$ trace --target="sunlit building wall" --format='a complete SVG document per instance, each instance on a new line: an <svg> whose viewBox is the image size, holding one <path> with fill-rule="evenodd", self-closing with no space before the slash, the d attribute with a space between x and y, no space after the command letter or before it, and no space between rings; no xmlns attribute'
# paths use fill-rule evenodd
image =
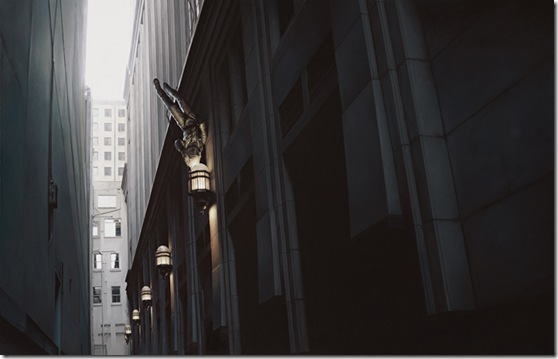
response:
<svg viewBox="0 0 558 359"><path fill-rule="evenodd" d="M71 2L51 1L1 1L0 6L0 253L0 352L5 355L24 354L67 354L71 355L90 354L90 303L89 204L89 127L86 118L90 98L84 82L87 1L79 0Z"/></svg>
<svg viewBox="0 0 558 359"><path fill-rule="evenodd" d="M91 136L92 150L92 176L93 181L111 182L121 182L124 171L124 166L126 162L127 138L127 128L128 124L126 111L126 107L124 101L106 101L95 100L92 112L92 132Z"/></svg>
<svg viewBox="0 0 558 359"><path fill-rule="evenodd" d="M177 87L201 8L202 0L165 0L161 1L145 0L138 0L133 7L135 11L130 56L126 78L124 95L129 113L128 144L128 158L124 184L129 218L130 268L133 260L144 260L135 257L137 246L146 212L155 175L168 124L165 111L158 98L153 86L153 79L157 78L162 82L168 82L171 87ZM141 346L136 336L131 342L135 353L150 353L151 343L145 342ZM138 309L139 297L130 298L130 312L134 309ZM173 336L182 336L185 328L181 328L175 333L166 333ZM185 312L177 307L176 321ZM145 338L149 337L145 325L142 334ZM176 347L172 352L179 352Z"/></svg>
<svg viewBox="0 0 558 359"><path fill-rule="evenodd" d="M92 354L97 355L125 355L129 353L129 348L125 340L125 325L129 324L127 300L125 293L125 280L128 264L127 210L121 185L126 159L127 110L123 101L94 100L92 104L91 133L91 161L93 192L93 207L91 215L91 286Z"/></svg>
<svg viewBox="0 0 558 359"><path fill-rule="evenodd" d="M130 222L129 232L133 255L135 250L159 158L167 127L164 110L154 91L153 79L158 78L163 82L168 82L171 86L176 87L181 74L195 24L200 10L201 0L184 1L180 0L137 0L133 6L135 10L130 57L125 82L125 101L129 112L127 178L128 206Z"/></svg>

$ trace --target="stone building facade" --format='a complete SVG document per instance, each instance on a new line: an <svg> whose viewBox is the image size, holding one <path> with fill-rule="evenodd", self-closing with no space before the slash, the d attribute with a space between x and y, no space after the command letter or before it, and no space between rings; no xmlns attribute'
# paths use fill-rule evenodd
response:
<svg viewBox="0 0 558 359"><path fill-rule="evenodd" d="M554 352L553 309L554 304L553 15L551 4L516 1L393 1L371 0L321 1L204 1L178 78L155 67L141 86L150 87L155 77L174 86L209 129L202 162L210 169L213 199L206 213L200 214L187 190L188 171L173 144L182 134L160 104L155 112L155 90L143 92L143 104L150 103L149 121L138 121L138 132L130 134L130 152L138 151L137 177L127 179L152 185L127 189L128 208L142 204L133 262L127 277L127 293L132 307L141 311L141 320L134 333L133 353L220 354L549 354ZM174 268L169 278L162 279L155 265L155 251L161 244L171 248ZM151 46L149 56L171 60L175 55L142 38L141 46ZM151 308L142 308L140 289L149 285L154 295ZM130 114L142 112L130 94ZM156 126L158 137L147 132ZM174 16L189 19L188 12ZM127 80L137 86L137 76Z"/></svg>
<svg viewBox="0 0 558 359"><path fill-rule="evenodd" d="M129 249L127 231L127 210L121 185L126 162L127 136L126 128L128 125L126 109L124 101L105 101L93 100L92 105L91 160L93 190L92 194L91 267L91 290L92 354L97 355L129 355L129 347L125 339L125 326L128 322L129 313L125 291L125 279L128 268Z"/></svg>

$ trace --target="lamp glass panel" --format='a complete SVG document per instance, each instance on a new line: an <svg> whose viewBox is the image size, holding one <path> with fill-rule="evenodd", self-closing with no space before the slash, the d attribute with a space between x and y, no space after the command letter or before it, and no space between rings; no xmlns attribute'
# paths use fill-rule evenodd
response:
<svg viewBox="0 0 558 359"><path fill-rule="evenodd" d="M163 255L158 255L157 260L157 264L158 266L163 265L170 265L170 255L168 254L161 254Z"/></svg>
<svg viewBox="0 0 558 359"><path fill-rule="evenodd" d="M203 191L208 191L210 188L210 182L209 173L208 173L204 171L196 171L191 173L190 181L190 191L192 192Z"/></svg>

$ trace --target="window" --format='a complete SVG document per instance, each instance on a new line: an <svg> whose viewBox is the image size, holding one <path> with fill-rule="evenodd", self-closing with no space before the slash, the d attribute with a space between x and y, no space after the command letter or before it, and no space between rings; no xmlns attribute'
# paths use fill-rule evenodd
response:
<svg viewBox="0 0 558 359"><path fill-rule="evenodd" d="M118 126L118 132L124 132L125 130L125 124L123 123L119 123Z"/></svg>
<svg viewBox="0 0 558 359"><path fill-rule="evenodd" d="M104 123L104 131L112 131L112 123Z"/></svg>
<svg viewBox="0 0 558 359"><path fill-rule="evenodd" d="M102 254L100 253L95 253L93 256L93 268L96 269L102 269Z"/></svg>
<svg viewBox="0 0 558 359"><path fill-rule="evenodd" d="M111 160L111 152L104 152L104 160Z"/></svg>
<svg viewBox="0 0 558 359"><path fill-rule="evenodd" d="M93 108L93 116L95 117L99 115L99 111L98 108Z"/></svg>
<svg viewBox="0 0 558 359"><path fill-rule="evenodd" d="M117 253L111 253L111 269L119 269L119 254Z"/></svg>
<svg viewBox="0 0 558 359"><path fill-rule="evenodd" d="M94 176L98 175L98 168L99 167L95 166L93 168L93 174Z"/></svg>
<svg viewBox="0 0 558 359"><path fill-rule="evenodd" d="M125 161L125 152L118 152L118 160L121 161Z"/></svg>
<svg viewBox="0 0 558 359"><path fill-rule="evenodd" d="M112 109L105 109L104 112L104 116L107 117L111 117L112 115Z"/></svg>
<svg viewBox="0 0 558 359"><path fill-rule="evenodd" d="M119 137L118 140L118 145L120 146L124 146L125 144L125 138L121 137Z"/></svg>
<svg viewBox="0 0 558 359"><path fill-rule="evenodd" d="M93 137L92 141L93 143L93 145L98 145L98 137Z"/></svg>
<svg viewBox="0 0 558 359"><path fill-rule="evenodd" d="M120 287L118 286L112 286L112 303L120 303Z"/></svg>
<svg viewBox="0 0 558 359"><path fill-rule="evenodd" d="M111 176L112 174L112 170L111 172L112 168L110 167L104 167L104 175L107 176Z"/></svg>
<svg viewBox="0 0 558 359"><path fill-rule="evenodd" d="M277 1L277 7L279 27L280 32L281 36L284 34L294 15L294 11L295 11L294 7L293 0L286 0L282 1Z"/></svg>
<svg viewBox="0 0 558 359"><path fill-rule="evenodd" d="M121 176L124 174L124 167L118 167L118 175Z"/></svg>
<svg viewBox="0 0 558 359"><path fill-rule="evenodd" d="M111 138L109 137L104 137L104 145L109 146L112 144Z"/></svg>
<svg viewBox="0 0 558 359"><path fill-rule="evenodd" d="M99 225L97 221L94 221L92 225L92 236L95 237L99 237Z"/></svg>
<svg viewBox="0 0 558 359"><path fill-rule="evenodd" d="M93 154L93 159L94 161L98 160L98 151L94 151Z"/></svg>
<svg viewBox="0 0 558 359"><path fill-rule="evenodd" d="M93 131L96 132L98 131L98 123L96 122L94 122L92 128L93 126Z"/></svg>
<svg viewBox="0 0 558 359"><path fill-rule="evenodd" d="M302 83L300 77L297 82L293 86L283 101L279 106L278 110L281 130L283 136L286 135L301 116L304 110L303 90Z"/></svg>
<svg viewBox="0 0 558 359"><path fill-rule="evenodd" d="M121 235L121 223L120 219L105 219L105 237L120 237Z"/></svg>
<svg viewBox="0 0 558 359"><path fill-rule="evenodd" d="M119 109L118 112L118 117L125 117L125 113L126 113L124 109Z"/></svg>
<svg viewBox="0 0 558 359"><path fill-rule="evenodd" d="M101 287L99 286L94 286L93 289L93 303L100 303L102 302L101 291Z"/></svg>
<svg viewBox="0 0 558 359"><path fill-rule="evenodd" d="M116 208L116 196L114 195L98 195L97 207L100 208Z"/></svg>

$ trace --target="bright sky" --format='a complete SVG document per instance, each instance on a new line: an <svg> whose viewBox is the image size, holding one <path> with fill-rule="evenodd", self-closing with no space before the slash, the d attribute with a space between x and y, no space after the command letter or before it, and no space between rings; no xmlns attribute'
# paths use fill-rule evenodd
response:
<svg viewBox="0 0 558 359"><path fill-rule="evenodd" d="M118 100L123 99L124 83L130 48L131 26L131 6L132 0L89 0L88 3L86 73L85 79L86 83L91 89L93 100Z"/></svg>

